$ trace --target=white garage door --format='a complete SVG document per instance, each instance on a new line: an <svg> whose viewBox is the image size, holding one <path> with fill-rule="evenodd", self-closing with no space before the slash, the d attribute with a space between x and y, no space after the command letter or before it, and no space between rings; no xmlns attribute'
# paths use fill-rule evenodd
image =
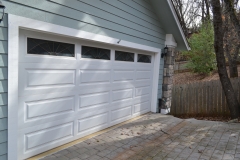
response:
<svg viewBox="0 0 240 160"><path fill-rule="evenodd" d="M153 59L154 56L148 53L110 46L103 44L81 41L80 40L27 31L20 31L19 73L19 119L18 123L19 128L18 141L19 155L20 159L24 159L58 146L103 129L124 121L133 117L150 111L152 87Z"/></svg>

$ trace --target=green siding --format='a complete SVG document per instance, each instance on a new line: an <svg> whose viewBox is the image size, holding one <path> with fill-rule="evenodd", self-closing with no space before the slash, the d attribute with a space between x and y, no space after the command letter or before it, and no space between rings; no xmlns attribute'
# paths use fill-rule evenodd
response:
<svg viewBox="0 0 240 160"><path fill-rule="evenodd" d="M6 13L12 14L37 20L46 22L71 28L111 37L158 48L163 48L165 40L165 31L163 30L159 20L156 16L149 2L144 0L70 0L1 0L6 7ZM8 51L8 19L6 15L3 22L0 25L0 160L7 160L7 88L8 84L7 82L8 74L7 69L8 63L8 59L7 55ZM162 81L162 64L160 70L159 88L161 87ZM161 89L157 95L161 95Z"/></svg>
<svg viewBox="0 0 240 160"><path fill-rule="evenodd" d="M8 47L7 40L0 40L0 54L4 54L8 53Z"/></svg>
<svg viewBox="0 0 240 160"><path fill-rule="evenodd" d="M7 142L7 130L2 130L4 131L0 131L0 144L6 142Z"/></svg>
<svg viewBox="0 0 240 160"><path fill-rule="evenodd" d="M8 30L7 26L8 26L7 21L8 19L6 14L4 17L4 19L0 24L0 160L7 160L7 105L7 86L8 88L7 81L7 64L8 66L7 50Z"/></svg>
<svg viewBox="0 0 240 160"><path fill-rule="evenodd" d="M0 105L7 105L7 93L0 93Z"/></svg>
<svg viewBox="0 0 240 160"><path fill-rule="evenodd" d="M6 80L8 78L7 69L8 68L2 68L4 67L1 68L0 66L0 80ZM0 43L1 45L1 41ZM1 46L0 45L0 47L1 47Z"/></svg>
<svg viewBox="0 0 240 160"><path fill-rule="evenodd" d="M3 143L1 143L0 146L0 155L5 155L7 152L7 143L5 142Z"/></svg>
<svg viewBox="0 0 240 160"><path fill-rule="evenodd" d="M158 98L162 98L162 91L163 77L163 72L164 64L164 60L162 57L160 61L159 77L159 81L158 85L159 83L158 88Z"/></svg>
<svg viewBox="0 0 240 160"><path fill-rule="evenodd" d="M8 66L8 56L5 54L0 54L0 67L4 67Z"/></svg>
<svg viewBox="0 0 240 160"><path fill-rule="evenodd" d="M141 26L137 24L133 25L135 19L130 20L119 16L118 17L109 12L98 8L93 6L105 6L105 8L111 8L116 10L117 3L119 3L124 7L125 7L123 11L129 15L125 8L133 10L134 7L141 6L135 3L134 4L133 8L132 8L125 4L116 0L106 1L114 5L110 6L104 1L92 1L88 2L88 5L84 0L85 6L82 1L73 0L70 4L68 0L62 0L58 1L52 0L53 1L37 0L13 0L9 1L3 1L7 8L7 12L13 14L48 22L73 28L104 35L120 39L151 46L158 47L164 43L165 34L161 28L159 22L155 20L155 23L157 32L149 29L150 24L145 19ZM152 19L141 12L140 13L139 8L134 12L136 20L138 16L141 17L146 16L146 19ZM89 8L94 13L89 13ZM99 5L95 4L99 2ZM91 2L91 6L89 3Z"/></svg>
<svg viewBox="0 0 240 160"><path fill-rule="evenodd" d="M7 106L0 106L0 119L3 118L7 117ZM0 140L0 143L1 143L1 140ZM1 136L0 136L1 139ZM0 134L1 135L1 134Z"/></svg>
<svg viewBox="0 0 240 160"><path fill-rule="evenodd" d="M7 154L0 156L0 160L7 160Z"/></svg>
<svg viewBox="0 0 240 160"><path fill-rule="evenodd" d="M8 129L7 128L7 118L1 118L0 121L0 131Z"/></svg>
<svg viewBox="0 0 240 160"><path fill-rule="evenodd" d="M7 15L5 15L3 20L0 24L0 27L7 27L8 25L8 19ZM2 12L0 12L1 16L2 14Z"/></svg>
<svg viewBox="0 0 240 160"><path fill-rule="evenodd" d="M7 28L5 27L1 27L0 30L0 40L7 40L8 39L8 35Z"/></svg>
<svg viewBox="0 0 240 160"><path fill-rule="evenodd" d="M152 11L152 9L151 5L144 0L142 1L137 0L133 0L134 2L149 10Z"/></svg>

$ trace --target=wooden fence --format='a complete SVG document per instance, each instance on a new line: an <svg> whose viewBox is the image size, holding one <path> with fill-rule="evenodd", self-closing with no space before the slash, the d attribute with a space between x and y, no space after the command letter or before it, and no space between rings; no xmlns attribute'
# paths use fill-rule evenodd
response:
<svg viewBox="0 0 240 160"><path fill-rule="evenodd" d="M183 115L204 116L229 116L230 113L226 102L226 99L219 80L216 81L202 82L190 84L181 85L177 85L173 87L172 94L172 99L171 114L176 116ZM237 79L231 79L232 84L236 94L237 94L238 100L240 100L240 78L235 78Z"/></svg>
<svg viewBox="0 0 240 160"><path fill-rule="evenodd" d="M175 73L184 72L189 71L189 70L186 66L188 62L189 61L182 61L180 62L175 62L174 67L174 69Z"/></svg>

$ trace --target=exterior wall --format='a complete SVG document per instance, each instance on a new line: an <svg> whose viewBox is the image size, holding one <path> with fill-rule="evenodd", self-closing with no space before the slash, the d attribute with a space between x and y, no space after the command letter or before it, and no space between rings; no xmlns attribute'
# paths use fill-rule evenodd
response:
<svg viewBox="0 0 240 160"><path fill-rule="evenodd" d="M7 38L8 40L7 31L7 17L5 14L4 21L0 23L0 160L6 160L7 158L7 61L7 52L8 54L7 47Z"/></svg>
<svg viewBox="0 0 240 160"><path fill-rule="evenodd" d="M162 90L163 78L163 74L164 62L164 58L161 58L160 63L159 72L159 76L158 91L158 99L161 98L162 98Z"/></svg>
<svg viewBox="0 0 240 160"><path fill-rule="evenodd" d="M93 0L70 0L49 0L51 1L43 0L1 0L6 7L6 13L7 13L34 19L42 21L85 31L116 38L132 42L146 45L162 49L165 42L165 33L162 28L158 19L152 11L153 10L150 4L145 0ZM7 46L7 14L5 14L4 22L0 23L0 98L0 160L7 160L7 61ZM163 61L161 59L159 86L159 92L158 96L161 97L162 87Z"/></svg>

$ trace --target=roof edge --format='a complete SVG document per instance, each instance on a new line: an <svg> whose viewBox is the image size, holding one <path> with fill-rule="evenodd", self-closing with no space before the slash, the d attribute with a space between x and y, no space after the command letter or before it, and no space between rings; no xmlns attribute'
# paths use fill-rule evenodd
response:
<svg viewBox="0 0 240 160"><path fill-rule="evenodd" d="M170 3L170 0L167 0L167 1L172 13L176 23L177 23L177 25L181 34L187 49L187 50L191 50L191 48L190 48L186 38L184 34L183 30L181 26L178 17L177 19L177 15L174 7L171 1Z"/></svg>

